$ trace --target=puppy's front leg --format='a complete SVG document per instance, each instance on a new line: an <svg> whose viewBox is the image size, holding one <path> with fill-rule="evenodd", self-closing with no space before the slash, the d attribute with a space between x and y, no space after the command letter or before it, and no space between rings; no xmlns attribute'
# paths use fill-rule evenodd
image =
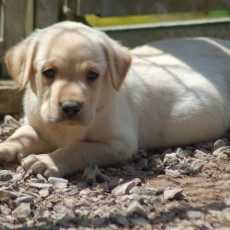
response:
<svg viewBox="0 0 230 230"><path fill-rule="evenodd" d="M23 158L29 155L30 154L35 154L39 153L46 152L48 151L48 147L46 143L39 135L31 126L24 126L20 128L19 128L15 133L4 142L0 144L0 163L7 162L14 162L18 160L20 161Z"/></svg>
<svg viewBox="0 0 230 230"><path fill-rule="evenodd" d="M49 154L31 155L22 160L21 164L29 173L34 174L42 174L46 177L53 176L62 177L83 169L87 166L92 165L107 165L129 158L130 153L133 153L125 145L125 143L121 143L120 142L106 143L78 142L70 146L65 147L57 150Z"/></svg>

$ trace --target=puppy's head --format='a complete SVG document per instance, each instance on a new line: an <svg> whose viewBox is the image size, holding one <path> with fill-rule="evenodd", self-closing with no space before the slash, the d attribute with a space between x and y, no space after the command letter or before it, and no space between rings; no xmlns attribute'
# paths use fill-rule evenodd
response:
<svg viewBox="0 0 230 230"><path fill-rule="evenodd" d="M29 37L7 52L5 59L10 73L21 89L25 88L28 82L31 88L38 98L41 116L44 122L55 124L59 123L72 125L76 124L81 125L89 125L94 121L97 113L105 104L113 90L119 91L131 63L131 57L128 50L117 43L103 33L90 28L79 23L67 22L61 22L45 29L36 31Z"/></svg>

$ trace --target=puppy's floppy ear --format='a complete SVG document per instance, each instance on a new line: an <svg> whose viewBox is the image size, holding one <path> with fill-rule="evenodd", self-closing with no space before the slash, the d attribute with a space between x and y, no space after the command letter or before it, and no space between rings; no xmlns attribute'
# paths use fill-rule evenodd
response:
<svg viewBox="0 0 230 230"><path fill-rule="evenodd" d="M12 48L6 53L5 57L5 61L8 69L13 78L16 82L19 85L20 89L24 89L28 82L30 77L34 76L35 75L35 71L33 66L33 62L35 54L38 41L38 37L39 31L36 31L26 39L21 42L17 45Z"/></svg>
<svg viewBox="0 0 230 230"><path fill-rule="evenodd" d="M118 92L128 71L131 63L131 55L128 49L124 47L123 47L117 42L111 39L106 35L104 35L104 40L103 38L102 44L108 64L109 71L111 78L112 84L115 90Z"/></svg>

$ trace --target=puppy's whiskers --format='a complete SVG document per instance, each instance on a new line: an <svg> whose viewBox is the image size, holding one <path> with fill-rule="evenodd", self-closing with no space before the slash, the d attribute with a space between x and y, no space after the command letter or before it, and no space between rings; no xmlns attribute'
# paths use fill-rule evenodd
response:
<svg viewBox="0 0 230 230"><path fill-rule="evenodd" d="M89 97L87 97L83 99L83 102L85 102L89 99L91 98Z"/></svg>

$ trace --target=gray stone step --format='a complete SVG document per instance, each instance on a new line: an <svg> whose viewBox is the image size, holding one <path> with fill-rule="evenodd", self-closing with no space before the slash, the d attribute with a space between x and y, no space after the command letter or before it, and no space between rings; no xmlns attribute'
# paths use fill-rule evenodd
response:
<svg viewBox="0 0 230 230"><path fill-rule="evenodd" d="M6 114L18 114L22 112L22 98L24 91L20 91L18 86L17 85L13 80L0 80L0 117L1 117Z"/></svg>

